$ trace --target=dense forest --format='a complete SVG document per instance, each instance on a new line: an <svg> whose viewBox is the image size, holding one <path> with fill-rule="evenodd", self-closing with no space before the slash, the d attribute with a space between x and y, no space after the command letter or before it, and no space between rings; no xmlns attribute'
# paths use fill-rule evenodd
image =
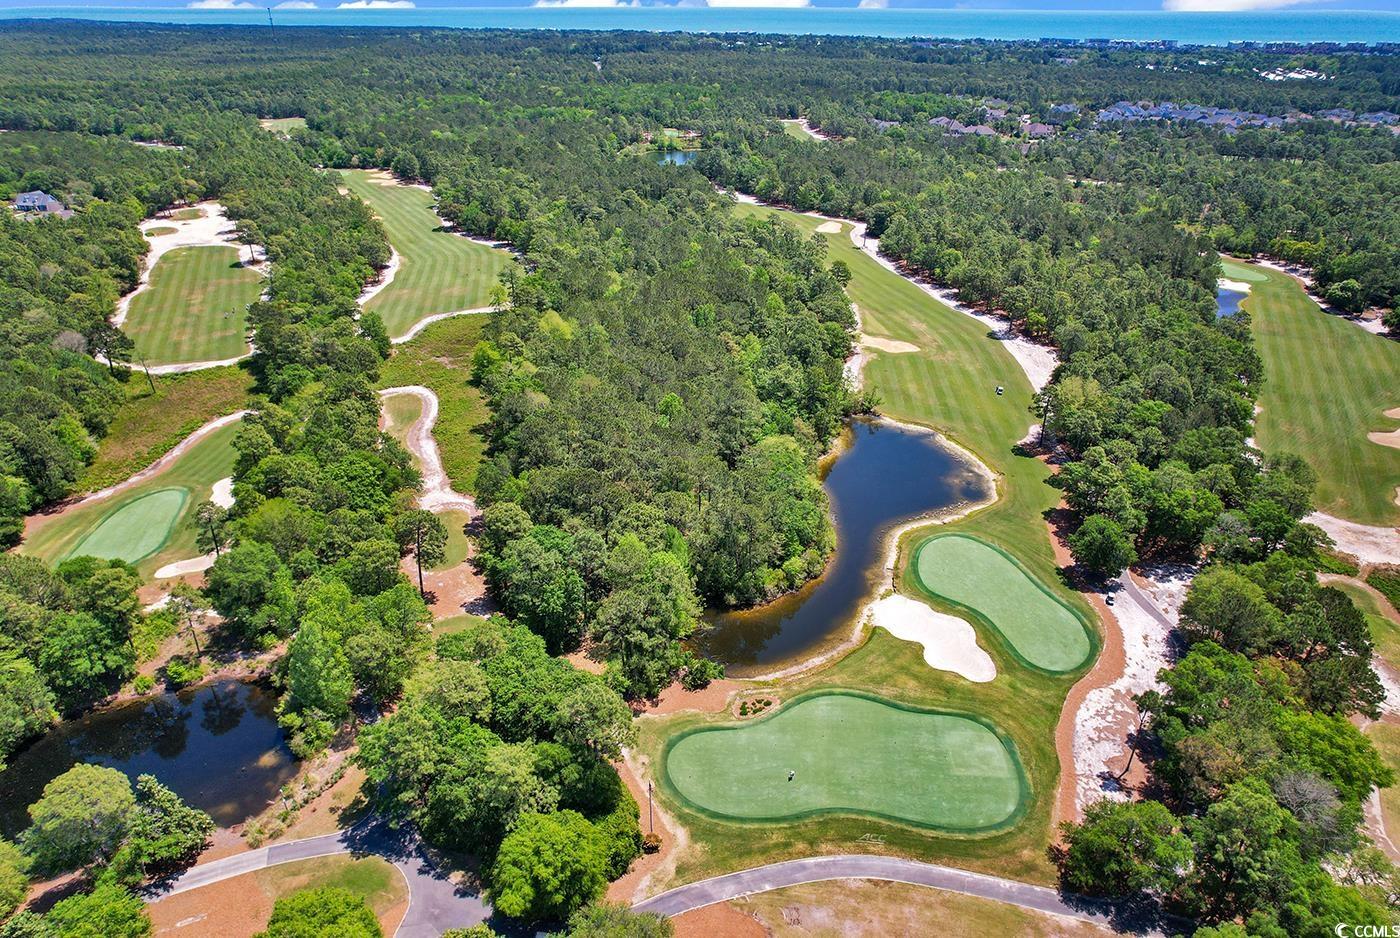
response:
<svg viewBox="0 0 1400 938"><path fill-rule="evenodd" d="M749 606L801 585L823 569L835 541L816 467L849 415L876 406L842 377L855 325L841 269L789 227L733 218L718 185L791 206L864 220L888 257L1059 350L1061 366L1034 406L1077 529L1069 542L1081 567L1109 576L1140 560L1208 557L1183 614L1189 653L1140 708L1157 741L1163 801L1100 809L1066 835L1065 881L1077 891L1148 894L1206 922L1246 922L1250 934L1311 934L1320 921L1385 919L1372 871L1329 878L1323 860L1356 853L1361 799L1392 777L1347 717L1374 714L1381 697L1363 619L1344 595L1318 584L1327 539L1306 523L1314 480L1303 461L1246 445L1263 370L1244 317L1215 318L1218 252L1266 253L1309 266L1329 301L1345 309L1394 305L1400 290L1397 135L1315 120L1233 133L1175 125L1095 126L1089 115L1119 100L1183 101L1281 114L1290 109L1400 110L1400 71L1390 57L1092 52L1003 44L663 35L305 29L271 38L256 29L18 25L0 32L0 195L43 187L76 210L71 220L0 217L0 539L16 543L26 514L68 496L125 397L132 343L109 323L116 299L135 284L145 247L135 224L163 207L214 197L272 263L268 295L249 309L253 372L267 401L238 430L233 509L206 515L217 557L202 593L244 647L280 649L281 718L298 753L316 753L371 713L357 756L385 813L416 824L433 844L479 855L499 911L523 919L563 920L625 870L642 846L636 806L608 765L632 739L627 699L653 697L675 679L700 686L720 671L684 646L705 607ZM356 299L391 254L381 224L326 168L377 167L431 187L440 216L462 231L508 241L520 254L465 374L487 403L478 562L503 615L433 642L426 605L399 562L434 519L411 507L419 479L407 452L379 428L378 369L391 350L382 322ZM0 757L129 680L149 620L130 566L79 558L50 569L5 555L0 591ZM106 840L58 856L26 834L21 850L50 871L94 864L120 870L90 894L121 906L139 789L109 792L124 821ZM980 119L989 102L1060 128L1032 144L1011 123L999 137L951 138L932 118ZM705 148L689 170L637 158L666 126L699 131ZM804 115L845 142L817 147L778 132L775 119ZM1283 64L1316 66L1333 79L1280 86L1256 73ZM1248 833L1266 861L1236 869L1229 848ZM288 139L259 129L257 117L306 117ZM554 656L583 649L606 665L595 677ZM550 874L570 879L564 896L541 886ZM166 804L193 837L204 827Z"/></svg>

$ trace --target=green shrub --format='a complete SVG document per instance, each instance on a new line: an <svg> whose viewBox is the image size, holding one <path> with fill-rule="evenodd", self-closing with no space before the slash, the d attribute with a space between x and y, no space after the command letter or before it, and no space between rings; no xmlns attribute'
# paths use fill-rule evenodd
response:
<svg viewBox="0 0 1400 938"><path fill-rule="evenodd" d="M1384 595L1393 607L1400 611L1400 570L1389 568L1380 568L1372 571L1366 578L1366 582Z"/></svg>
<svg viewBox="0 0 1400 938"><path fill-rule="evenodd" d="M205 670L203 664L195 655L178 655L171 658L164 668L165 679L174 687L184 687L197 682L205 676Z"/></svg>

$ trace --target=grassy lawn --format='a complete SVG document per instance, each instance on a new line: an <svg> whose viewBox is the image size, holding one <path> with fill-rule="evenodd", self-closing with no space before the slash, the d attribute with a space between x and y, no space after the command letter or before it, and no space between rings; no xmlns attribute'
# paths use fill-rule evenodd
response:
<svg viewBox="0 0 1400 938"><path fill-rule="evenodd" d="M307 126L305 117L287 117L285 118L275 118L259 119L259 125L265 130L284 135L288 135L295 130L303 129Z"/></svg>
<svg viewBox="0 0 1400 938"><path fill-rule="evenodd" d="M179 363L233 358L246 353L246 307L260 296L263 278L257 271L240 265L238 249L228 246L179 247L162 256L151 273L149 288L134 296L123 328L149 364Z"/></svg>
<svg viewBox="0 0 1400 938"><path fill-rule="evenodd" d="M1071 674L1057 675L1033 670L1014 657L1008 645L984 626L978 634L997 666L997 679L981 685L925 666L919 645L900 641L877 629L861 647L832 664L771 688L783 698L825 687L862 690L915 706L986 716L1011 739L1029 781L1030 798L1024 819L1009 830L979 836L936 834L893 822L849 816L828 816L762 827L709 819L668 799L697 845L680 859L678 881L792 857L854 849L875 850L945 862L1032 881L1051 883L1055 874L1044 853L1053 836L1049 821L1059 770L1053 735L1066 692L1088 661ZM963 531L1010 553L1026 571L1088 622L1098 621L1084 599L1064 585L1054 559L1044 516L1058 501L1058 493L1044 483L1050 472L1040 461L1013 452L1034 421L1029 410L1033 391L1021 368L980 322L955 312L857 250L845 225L840 232L824 233L832 260L845 260L853 275L847 290L860 310L865 333L914 344L919 351L894 354L875 351L866 365L866 382L879 393L881 412L897 420L932 427L973 452L998 475L998 501L951 524L912 530L902 540L903 556L931 533ZM641 720L642 750L655 762L666 739L690 727L727 718L690 713ZM822 221L782 210L738 204L735 211L748 216L778 216L812 234ZM878 845L859 840L867 834L882 838ZM899 569L895 583L901 586L905 570ZM912 584L904 592L924 595Z"/></svg>
<svg viewBox="0 0 1400 938"><path fill-rule="evenodd" d="M796 139L808 142L816 142L815 138L810 135L802 128L800 120L782 120L780 122L785 134Z"/></svg>
<svg viewBox="0 0 1400 938"><path fill-rule="evenodd" d="M915 580L939 600L974 613L1001 634L1019 656L1034 667L1053 672L1070 672L1084 663L1094 649L1084 625L1071 608L1043 588L1006 554L965 533L926 538L917 548L913 564Z"/></svg>
<svg viewBox="0 0 1400 938"><path fill-rule="evenodd" d="M464 562L469 551L470 543L465 530L470 519L466 513L461 511L447 511L439 514L448 531L448 539L443 562L426 569L437 571L454 568Z"/></svg>
<svg viewBox="0 0 1400 938"><path fill-rule="evenodd" d="M215 482L230 475L236 457L231 442L239 427L236 423L220 429L199 441L164 471L112 497L73 509L42 522L22 544L20 550L52 564L81 553L125 559L136 564L143 576L148 576L161 564L198 555L191 520L198 504L208 498Z"/></svg>
<svg viewBox="0 0 1400 938"><path fill-rule="evenodd" d="M846 693L820 693L789 703L766 717L727 726L702 727L672 740L666 752L663 781L693 809L722 818L749 821L774 821L838 812L870 814L940 830L971 831L998 828L1010 822L1022 804L1024 782L1015 755L991 728L966 716L895 706L881 699Z"/></svg>
<svg viewBox="0 0 1400 938"><path fill-rule="evenodd" d="M75 488L75 493L88 493L115 484L151 464L196 429L211 420L249 406L254 380L249 373L236 367L223 367L184 374L154 377L155 390L153 394L143 374L132 374L126 385L128 398L118 411L106 434L99 443L97 456Z"/></svg>
<svg viewBox="0 0 1400 938"><path fill-rule="evenodd" d="M471 626L485 622L484 618L470 614L464 613L459 615L447 618L433 623L432 633L435 639L460 632Z"/></svg>
<svg viewBox="0 0 1400 938"><path fill-rule="evenodd" d="M176 233L178 229L166 226L159 226L161 227L148 228L143 231L146 237L151 237Z"/></svg>
<svg viewBox="0 0 1400 938"><path fill-rule="evenodd" d="M490 290L511 260L509 253L479 244L440 229L442 224L434 212L432 194L420 188L389 183L382 172L355 170L343 172L344 182L350 192L364 200L384 223L391 244L400 256L400 266L390 284L366 303L366 309L380 313L391 336L403 335L412 324L428 315L488 305Z"/></svg>
<svg viewBox="0 0 1400 938"><path fill-rule="evenodd" d="M407 887L402 875L387 860L372 856L357 858L341 855L306 860L269 867L254 874L258 885L268 897L274 900L301 890L329 887L341 888L364 898L373 912L381 918L391 909L407 901Z"/></svg>
<svg viewBox="0 0 1400 938"><path fill-rule="evenodd" d="M188 207L175 210L169 213L169 218L176 220L193 220L204 216L204 209L195 207Z"/></svg>
<svg viewBox="0 0 1400 938"><path fill-rule="evenodd" d="M1071 936L1112 934L1106 928L977 897L901 883L864 880L841 880L808 884L764 892L729 903L732 907L757 918L773 938L882 938L893 935L995 935L1028 938L1067 938Z"/></svg>
<svg viewBox="0 0 1400 938"><path fill-rule="evenodd" d="M1400 482L1400 450L1368 441L1367 432L1395 429L1397 421L1383 416L1386 410L1400 406L1400 343L1369 333L1339 317L1323 313L1290 276L1270 269L1226 262L1223 275L1236 280L1252 274L1251 292L1241 305L1251 316L1253 334L1268 377L1259 399L1261 410L1256 421L1256 439L1264 452L1293 452L1307 459L1319 475L1316 503L1319 510L1364 524L1392 526L1400 522L1400 507L1394 502Z"/></svg>
<svg viewBox="0 0 1400 938"><path fill-rule="evenodd" d="M484 440L476 429L487 420L488 412L480 393L468 383L471 355L485 324L484 316L468 316L444 320L433 324L409 342L397 347L393 356L380 367L380 387L423 385L434 391L439 399L439 411L434 433L446 472L456 490L470 493L473 489L475 474L484 452ZM391 433L396 424L404 426L416 419L420 406L417 400L406 396L390 400Z"/></svg>

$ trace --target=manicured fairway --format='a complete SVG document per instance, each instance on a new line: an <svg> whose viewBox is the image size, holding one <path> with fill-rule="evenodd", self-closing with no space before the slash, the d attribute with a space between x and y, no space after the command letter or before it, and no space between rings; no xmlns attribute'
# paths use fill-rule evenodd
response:
<svg viewBox="0 0 1400 938"><path fill-rule="evenodd" d="M145 576L167 562L198 556L191 519L198 505L209 497L214 483L231 475L236 455L231 444L240 424L235 423L218 430L196 443L166 470L110 497L65 511L53 518L40 518L19 549L54 564L68 557L86 554L132 561Z"/></svg>
<svg viewBox="0 0 1400 938"><path fill-rule="evenodd" d="M262 294L262 276L257 271L240 265L238 249L228 246L179 247L162 256L152 271L149 287L132 298L124 329L149 364L160 364L231 359L247 352L246 308Z"/></svg>
<svg viewBox="0 0 1400 938"><path fill-rule="evenodd" d="M134 563L155 552L166 542L189 496L188 490L183 488L166 488L152 491L123 503L83 536L70 552L70 556L90 556L106 559L119 559Z"/></svg>
<svg viewBox="0 0 1400 938"><path fill-rule="evenodd" d="M284 118L267 118L259 120L260 126L265 130L283 135L289 135L293 130L305 129L307 125L305 117L286 117Z"/></svg>
<svg viewBox="0 0 1400 938"><path fill-rule="evenodd" d="M1365 524L1390 526L1400 524L1400 507L1395 501L1400 480L1400 449L1376 444L1366 438L1369 432L1395 429L1399 421L1384 416L1384 411L1400 406L1400 342L1369 333L1340 317L1323 312L1289 275L1259 267L1225 263L1224 277L1244 280L1250 275L1252 290L1241 306L1251 315L1252 329L1267 378L1260 395L1255 438L1265 453L1293 453L1304 457L1319 475L1315 504L1320 511Z"/></svg>
<svg viewBox="0 0 1400 938"><path fill-rule="evenodd" d="M994 829L1014 819L1022 803L1025 786L1017 756L993 729L968 717L907 707L864 695L837 691L812 694L787 703L771 716L736 725L699 728L673 738L665 752L664 777L682 799L704 812L734 820L773 821L830 813L867 814L941 830L970 831Z"/></svg>
<svg viewBox="0 0 1400 938"><path fill-rule="evenodd" d="M1006 553L976 538L958 533L929 537L916 550L913 565L916 578L931 594L978 615L1001 633L1017 655L1032 666L1051 672L1069 672L1085 662L1093 650L1089 636L1080 618L1039 583Z"/></svg>
<svg viewBox="0 0 1400 938"><path fill-rule="evenodd" d="M432 194L422 189L390 182L384 172L359 170L343 172L346 188L365 201L384 224L390 242L400 257L400 265L391 283L366 303L366 309L380 314L391 337L402 336L414 322L433 314L485 306L500 272L512 261L507 252L479 244L459 235L439 230L442 224L434 212Z"/></svg>

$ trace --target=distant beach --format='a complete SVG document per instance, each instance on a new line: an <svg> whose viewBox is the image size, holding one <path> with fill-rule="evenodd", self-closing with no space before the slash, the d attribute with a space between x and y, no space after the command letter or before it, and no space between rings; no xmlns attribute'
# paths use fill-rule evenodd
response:
<svg viewBox="0 0 1400 938"><path fill-rule="evenodd" d="M1400 12L1324 10L1215 13L1144 11L976 11L937 9L773 8L712 8L669 5L595 8L515 7L336 9L341 0L317 0L322 9L272 9L275 26L313 26L422 27L664 31L869 36L873 37L1026 40L1045 38L1072 39L1173 40L1184 44L1223 45L1238 41L1363 42L1400 42ZM22 6L0 8L0 20L33 19L71 19L157 23L266 25L270 14L261 6L235 9L231 0L227 8Z"/></svg>

